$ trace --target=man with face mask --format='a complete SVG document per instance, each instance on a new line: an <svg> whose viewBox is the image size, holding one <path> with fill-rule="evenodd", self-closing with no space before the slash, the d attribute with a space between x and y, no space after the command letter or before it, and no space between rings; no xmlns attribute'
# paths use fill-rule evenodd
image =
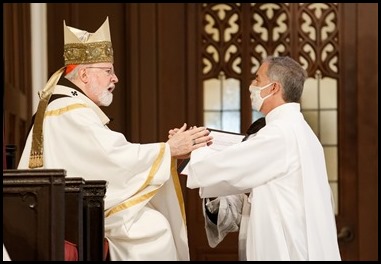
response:
<svg viewBox="0 0 381 264"><path fill-rule="evenodd" d="M252 108L257 111L260 112L260 110L265 100L268 98L272 95L271 93L267 95L263 98L261 96L261 91L273 85L273 83L268 83L270 84L265 85L262 87L251 85L249 89L251 93L251 95L250 97L252 101Z"/></svg>
<svg viewBox="0 0 381 264"><path fill-rule="evenodd" d="M52 75L45 87L40 93L40 100L32 129L29 134L18 167L20 169L36 168L65 169L68 177L81 177L87 180L104 180L108 181L105 199L105 235L108 241L110 260L189 260L189 252L183 200L176 170L176 158L190 153L197 148L205 146L211 139L209 131L202 127L186 130L185 123L177 134L165 142L142 144L128 142L123 134L110 130L107 126L109 119L99 106L109 106L113 99L113 92L118 79L113 66L113 52L107 18L101 27L94 34L89 32L64 25L64 52L65 66Z"/></svg>
<svg viewBox="0 0 381 264"><path fill-rule="evenodd" d="M236 225L245 220L245 233L240 232L240 260L289 260L341 260L337 238L333 199L327 175L324 152L321 144L300 111L300 102L307 73L298 63L289 57L274 57L270 56L263 61L250 87L252 108L265 114L266 125L253 136L241 143L232 146L202 160L190 160L188 169L187 188L200 188L200 198L225 197L224 206L210 200L205 206L208 214L217 214L217 225L220 219L228 221L229 215L237 220ZM208 234L210 243L214 244L219 243L224 234ZM233 225L231 230L236 231L238 227ZM250 193L248 198L242 193ZM242 209L243 204L248 204L246 208Z"/></svg>

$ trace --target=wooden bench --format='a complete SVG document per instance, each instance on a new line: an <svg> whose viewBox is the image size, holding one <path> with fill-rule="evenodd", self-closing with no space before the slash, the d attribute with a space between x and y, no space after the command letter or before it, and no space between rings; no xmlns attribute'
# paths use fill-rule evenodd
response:
<svg viewBox="0 0 381 264"><path fill-rule="evenodd" d="M107 182L103 180L85 180L79 177L68 177L65 181L66 185L65 190L65 206L66 210L65 221L65 239L76 244L78 251L78 261L102 261L106 257L103 253L104 249L104 198L107 187Z"/></svg>
<svg viewBox="0 0 381 264"><path fill-rule="evenodd" d="M66 178L65 181L65 240L75 244L78 252L78 261L84 261L84 249L83 226L84 226L83 217L84 206L83 199L83 187L85 184L85 179L78 177L76 178Z"/></svg>
<svg viewBox="0 0 381 264"><path fill-rule="evenodd" d="M65 260L64 243L65 239L75 244L78 251L78 260L95 261L101 261L105 259L104 253L104 198L107 186L107 181L86 181L79 177L66 177L66 171L46 169L38 170L16 170L3 170L3 223L4 234L3 239L12 260ZM17 240L24 240L27 242L19 244Z"/></svg>
<svg viewBox="0 0 381 264"><path fill-rule="evenodd" d="M84 261L102 261L106 258L104 250L104 242L105 238L104 233L104 197L106 192L107 186L107 182L103 180L94 180L88 181L88 179L85 183L83 190L83 217L84 252Z"/></svg>
<svg viewBox="0 0 381 264"><path fill-rule="evenodd" d="M65 220L65 182L66 170L3 170L3 240L11 259L16 261L31 260L39 260L43 261L58 260L64 260Z"/></svg>

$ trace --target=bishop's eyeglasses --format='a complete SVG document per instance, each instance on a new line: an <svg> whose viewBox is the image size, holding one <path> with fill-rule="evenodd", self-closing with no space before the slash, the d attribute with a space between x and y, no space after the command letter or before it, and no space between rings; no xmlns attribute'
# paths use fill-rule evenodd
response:
<svg viewBox="0 0 381 264"><path fill-rule="evenodd" d="M103 69L106 72L107 76L115 75L114 69L111 67L100 67L94 66L90 66L85 68Z"/></svg>

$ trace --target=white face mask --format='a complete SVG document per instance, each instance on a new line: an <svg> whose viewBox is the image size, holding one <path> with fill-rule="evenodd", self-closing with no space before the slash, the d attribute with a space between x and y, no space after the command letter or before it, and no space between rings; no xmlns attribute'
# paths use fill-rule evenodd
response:
<svg viewBox="0 0 381 264"><path fill-rule="evenodd" d="M260 94L261 90L262 90L268 87L274 83L270 83L262 87L251 85L249 88L251 94L250 95L251 100L253 109L259 112L265 100L266 99L272 95L271 93L263 98L262 98Z"/></svg>

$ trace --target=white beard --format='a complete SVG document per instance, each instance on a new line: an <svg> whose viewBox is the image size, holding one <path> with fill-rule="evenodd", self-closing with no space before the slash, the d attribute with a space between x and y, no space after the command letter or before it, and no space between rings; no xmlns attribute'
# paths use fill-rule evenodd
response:
<svg viewBox="0 0 381 264"><path fill-rule="evenodd" d="M98 97L99 101L99 105L102 106L108 106L112 103L113 99L113 94L111 92L107 91L103 91Z"/></svg>

